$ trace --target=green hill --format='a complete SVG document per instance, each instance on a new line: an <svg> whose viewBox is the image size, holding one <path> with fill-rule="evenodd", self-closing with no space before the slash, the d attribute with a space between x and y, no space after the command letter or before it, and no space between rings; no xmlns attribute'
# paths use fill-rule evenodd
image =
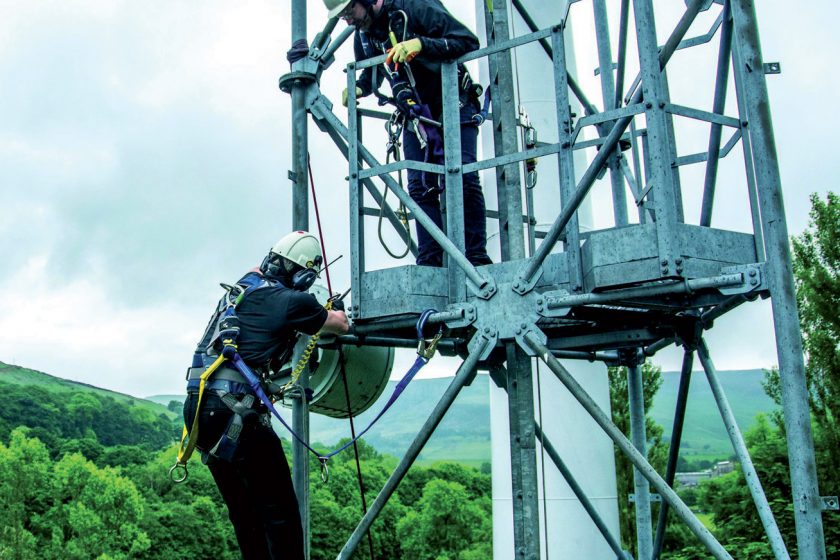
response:
<svg viewBox="0 0 840 560"><path fill-rule="evenodd" d="M681 454L686 460L709 459L725 459L733 454L731 444L705 374L701 371L692 373L682 438ZM746 431L753 423L757 414L770 412L777 408L774 402L765 394L761 385L764 370L734 370L717 373L742 433ZM662 372L663 383L655 398L649 414L653 419L664 427L664 435L669 440L672 429L680 376L679 372Z"/></svg>
<svg viewBox="0 0 840 560"><path fill-rule="evenodd" d="M127 395L55 377L38 371L0 363L0 389L5 397L0 411L0 441L7 442L10 432L20 426L28 427L30 435L41 440L54 457L69 452L82 451L88 459L101 455L106 447L136 447L155 451L174 442L180 429L177 415L159 404Z"/></svg>
<svg viewBox="0 0 840 560"><path fill-rule="evenodd" d="M89 392L99 396L112 398L118 402L148 410L155 414L164 414L174 418L176 414L166 409L166 403L161 403L101 388L84 383L69 380L53 376L43 372L0 362L0 383L6 383L14 385L39 387L51 392L62 393L68 393ZM178 399L183 400L182 396Z"/></svg>
<svg viewBox="0 0 840 560"><path fill-rule="evenodd" d="M472 385L464 388L420 455L419 462L428 464L444 460L456 461L476 467L490 460L489 376L478 375ZM402 456L452 379L415 379L387 413L363 438L378 451L397 457ZM682 456L689 461L725 459L732 455L731 446L704 374L695 371L691 384L682 442ZM742 430L746 431L752 424L757 414L774 410L775 405L765 394L761 386L762 370L719 372L719 377ZM679 380L679 372L662 372L663 384L656 396L649 415L665 428L665 438L670 439ZM349 422L313 414L311 421L311 438L329 448L350 435ZM390 381L379 401L370 409L354 420L357 433L366 427L392 394L396 382ZM183 401L184 395L161 395L147 398L165 405L172 400ZM283 408L286 419L290 419L289 411Z"/></svg>

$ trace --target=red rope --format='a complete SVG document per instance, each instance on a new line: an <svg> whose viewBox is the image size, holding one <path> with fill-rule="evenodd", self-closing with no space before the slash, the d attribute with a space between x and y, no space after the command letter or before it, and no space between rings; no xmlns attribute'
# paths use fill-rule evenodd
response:
<svg viewBox="0 0 840 560"><path fill-rule="evenodd" d="M316 216L316 221L323 255L324 269L326 277L328 291L330 297L333 295L330 278L328 264L329 261L327 257L326 251L317 201L317 199L309 154L307 154L307 163L309 178L310 182L314 208Z"/></svg>

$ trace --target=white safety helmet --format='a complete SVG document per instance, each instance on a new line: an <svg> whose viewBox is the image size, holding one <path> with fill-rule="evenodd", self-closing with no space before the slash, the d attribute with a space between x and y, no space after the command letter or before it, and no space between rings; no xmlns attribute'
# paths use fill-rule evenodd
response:
<svg viewBox="0 0 840 560"><path fill-rule="evenodd" d="M353 2L353 0L324 0L324 6L328 9L330 18L334 18L338 16L345 8Z"/></svg>
<svg viewBox="0 0 840 560"><path fill-rule="evenodd" d="M321 247L314 235L304 231L295 231L283 237L272 247L260 266L260 270L269 277L285 278L284 283L295 290L304 291L308 290L317 278L323 261Z"/></svg>
<svg viewBox="0 0 840 560"><path fill-rule="evenodd" d="M271 253L281 256L303 268L320 268L323 259L320 244L315 236L305 231L294 231L281 238L271 249Z"/></svg>

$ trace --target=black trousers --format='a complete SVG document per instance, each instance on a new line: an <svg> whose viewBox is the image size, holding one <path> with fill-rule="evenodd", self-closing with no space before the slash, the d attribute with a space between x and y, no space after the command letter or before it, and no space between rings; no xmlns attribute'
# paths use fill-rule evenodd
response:
<svg viewBox="0 0 840 560"><path fill-rule="evenodd" d="M210 456L207 461L208 467L227 506L230 519L244 560L303 560L303 538L298 503L281 441L272 428L261 420L247 423L240 436L232 461L224 461ZM204 455L219 441L234 413L214 393L206 392L200 412L198 446ZM191 427L198 395L190 393L184 405L186 425Z"/></svg>
<svg viewBox="0 0 840 560"><path fill-rule="evenodd" d="M465 256L473 265L484 265L492 262L486 251L486 216L485 201L478 173L474 172L463 175L463 189ZM443 181L442 177L428 172L429 177L424 177L424 173L418 170L409 169L407 173L408 181L408 190L411 197L439 228L444 229L440 201L440 190L429 188ZM473 101L461 108L461 156L463 164L475 163L477 159L477 151L478 127L470 121L479 109ZM441 247L423 227L417 224L418 255L415 264L428 266L441 267L443 260L443 251ZM403 146L404 156L406 160L424 161L425 154L413 129L408 125L403 131ZM443 161L432 161L431 163L443 163Z"/></svg>

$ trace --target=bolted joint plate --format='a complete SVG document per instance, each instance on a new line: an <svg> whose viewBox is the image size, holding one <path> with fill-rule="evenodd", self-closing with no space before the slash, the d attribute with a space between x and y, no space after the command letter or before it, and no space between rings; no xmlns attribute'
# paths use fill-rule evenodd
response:
<svg viewBox="0 0 840 560"><path fill-rule="evenodd" d="M549 318L552 317L562 317L568 315L571 309L570 307L557 305L558 300L560 300L571 295L567 290L555 290L542 293L536 301L537 312L540 316Z"/></svg>
<svg viewBox="0 0 840 560"><path fill-rule="evenodd" d="M476 322L477 315L476 306L468 303L462 303L460 304L454 304L447 306L446 310L449 312L460 312L460 317L457 319L446 321L447 328L460 328L468 326Z"/></svg>
<svg viewBox="0 0 840 560"><path fill-rule="evenodd" d="M741 273L743 280L741 284L721 287L719 290L723 295L733 295L746 293L754 291L759 291L769 289L763 281L764 276L763 271L763 264L759 263L743 265L722 268L720 273L724 275Z"/></svg>
<svg viewBox="0 0 840 560"><path fill-rule="evenodd" d="M476 327L480 330L487 328L497 332L500 340L509 341L517 338L517 329L523 331L522 325L534 324L538 319L536 300L540 298L541 294L531 291L523 295L514 291L510 282L500 283L495 297L489 300L476 298L470 301L476 307Z"/></svg>
<svg viewBox="0 0 840 560"><path fill-rule="evenodd" d="M477 330L475 334L470 341L468 345L468 352L471 353L480 351L479 360L482 361L487 359L499 342L497 331L488 326Z"/></svg>
<svg viewBox="0 0 840 560"><path fill-rule="evenodd" d="M521 274L517 276L510 287L511 290L518 294L523 295L532 290L544 273L543 267L539 267L530 279L523 278Z"/></svg>
<svg viewBox="0 0 840 560"><path fill-rule="evenodd" d="M517 344L531 357L536 357L538 354L531 346L526 339L526 335L533 334L538 338L543 345L547 345L547 335L534 324L533 323L527 324L523 323L518 325L515 331Z"/></svg>

